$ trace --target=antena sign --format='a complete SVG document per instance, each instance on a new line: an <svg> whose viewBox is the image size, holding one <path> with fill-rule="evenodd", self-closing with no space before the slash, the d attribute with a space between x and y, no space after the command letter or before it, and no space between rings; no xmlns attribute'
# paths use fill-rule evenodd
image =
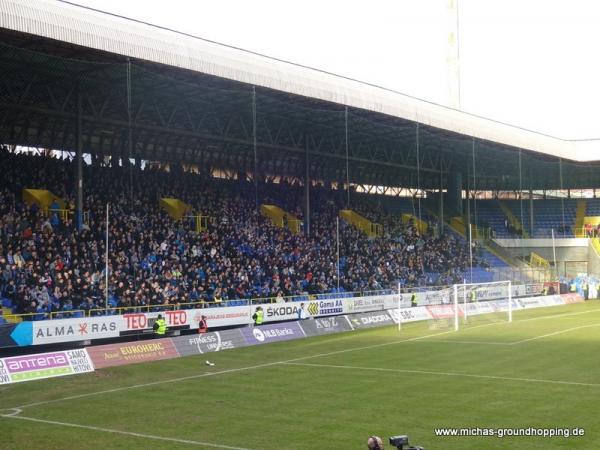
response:
<svg viewBox="0 0 600 450"><path fill-rule="evenodd" d="M86 349L46 353L4 358L0 359L0 384L12 383L67 375L81 373L92 372L94 369Z"/></svg>

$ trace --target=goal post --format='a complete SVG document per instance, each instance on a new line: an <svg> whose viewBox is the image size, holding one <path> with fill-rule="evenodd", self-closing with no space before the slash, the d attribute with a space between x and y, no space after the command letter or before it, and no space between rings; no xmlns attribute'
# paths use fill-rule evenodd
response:
<svg viewBox="0 0 600 450"><path fill-rule="evenodd" d="M402 317L401 313L402 305L402 297L401 286L400 282L398 282L397 293L397 313L398 321L397 319L398 325L398 331L401 331L402 327Z"/></svg>
<svg viewBox="0 0 600 450"><path fill-rule="evenodd" d="M497 322L512 322L513 318L512 285L512 281L495 281L497 282L477 283L468 283L456 284L453 286L454 292L454 327L456 331L460 328L460 324L467 325Z"/></svg>
<svg viewBox="0 0 600 450"><path fill-rule="evenodd" d="M457 330L461 328L477 324L495 322L512 322L512 291L513 287L511 281L497 281L485 283L464 283L445 286L432 286L403 289L399 285L396 294L394 310L390 310L393 320L397 323L398 330L402 330L406 322L421 321L426 321L430 330Z"/></svg>

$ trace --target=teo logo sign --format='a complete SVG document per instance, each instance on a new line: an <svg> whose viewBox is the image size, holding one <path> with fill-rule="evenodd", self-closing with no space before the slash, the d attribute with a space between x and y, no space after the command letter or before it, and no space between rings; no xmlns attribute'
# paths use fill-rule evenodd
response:
<svg viewBox="0 0 600 450"><path fill-rule="evenodd" d="M154 314L153 312L152 316L142 313L132 313L130 314L124 314L123 317L126 322L126 328L129 330L143 330L151 327L158 317L158 313ZM177 310L173 311L165 311L161 313L165 318L168 327L188 325L188 319L186 311L182 310Z"/></svg>

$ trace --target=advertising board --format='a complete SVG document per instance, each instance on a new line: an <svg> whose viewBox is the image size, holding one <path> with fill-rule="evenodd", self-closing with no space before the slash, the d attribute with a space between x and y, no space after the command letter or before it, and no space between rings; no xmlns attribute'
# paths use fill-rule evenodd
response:
<svg viewBox="0 0 600 450"><path fill-rule="evenodd" d="M426 307L432 319L443 319L450 318L454 317L454 305L431 305ZM464 312L459 308L458 314L462 317Z"/></svg>
<svg viewBox="0 0 600 450"><path fill-rule="evenodd" d="M275 303L271 303L252 306L252 314L259 305L262 308L264 313L264 321L267 322L283 321L288 320L294 320L298 318L298 312L302 304L305 310L305 316L309 316L307 309L308 302L279 302Z"/></svg>
<svg viewBox="0 0 600 450"><path fill-rule="evenodd" d="M418 306L453 304L454 300L453 288L449 287L442 289L425 291L416 293ZM477 299L481 301L501 299L507 297L507 284L496 284L492 285L477 286ZM544 287L540 282L536 284L518 285L512 285L511 290L513 298L539 294ZM402 307L409 307L412 293L402 293ZM459 293L459 297L461 294L462 285L458 285ZM461 303L462 299L460 297L457 302Z"/></svg>
<svg viewBox="0 0 600 450"><path fill-rule="evenodd" d="M207 317L208 326L212 329L222 327L252 324L251 316L258 304L251 306L217 307L157 312L143 312L104 316L32 321L0 325L0 348L6 347L51 344L111 338L151 331L158 314L163 314L169 330L180 329L197 329L199 321L203 315ZM361 312L389 310L396 321L398 295L391 295L281 303L262 304L265 323L298 319L298 310L303 302L306 317L322 317ZM449 299L449 289L417 293L419 307L410 308L410 294L403 294L401 314L403 322L446 317L452 313L452 305L447 303ZM576 294L569 294L540 297L516 297L522 294L540 289L542 285L513 286L513 309L517 309L557 305L584 301ZM507 307L507 299L501 297L483 302L484 299L500 296L506 287L492 286L478 291L478 301L487 305L476 307L474 313L482 312L505 311ZM419 309L427 307L432 309Z"/></svg>
<svg viewBox="0 0 600 450"><path fill-rule="evenodd" d="M354 329L371 328L389 325L393 325L394 321L387 311L374 311L372 312L368 312L356 314L348 315L347 318Z"/></svg>
<svg viewBox="0 0 600 450"><path fill-rule="evenodd" d="M348 306L355 299L329 299L327 300L313 300L305 302L281 302L256 305L252 305L252 312L254 312L257 306L263 307L264 315L264 322L270 322L292 320L298 319L298 311L304 304L305 313L306 317L317 317L331 315L340 315L348 311Z"/></svg>
<svg viewBox="0 0 600 450"><path fill-rule="evenodd" d="M383 295L379 296L369 296L352 298L347 300L347 304L346 313L355 313L379 310L385 309L386 299L390 297L392 302L397 302L398 295Z"/></svg>
<svg viewBox="0 0 600 450"><path fill-rule="evenodd" d="M247 342L243 337L239 329L229 330L181 336L172 338L172 341L180 356L184 356L214 352L247 346Z"/></svg>
<svg viewBox="0 0 600 450"><path fill-rule="evenodd" d="M580 295L576 293L566 293L568 294L563 294L559 295L563 298L565 304L569 304L583 302L584 298Z"/></svg>
<svg viewBox="0 0 600 450"><path fill-rule="evenodd" d="M92 361L96 369L106 367L123 365L140 362L154 361L173 358L180 356L170 338L157 339L126 343L112 344L88 347L88 351Z"/></svg>
<svg viewBox="0 0 600 450"><path fill-rule="evenodd" d="M252 323L251 315L252 315L250 306L234 306L232 307L218 307L190 310L189 310L191 318L190 328L197 329L199 321L202 315L205 315L207 319L208 328L214 328L237 325L243 325Z"/></svg>
<svg viewBox="0 0 600 450"><path fill-rule="evenodd" d="M351 331L352 329L345 316L328 316L300 321L299 323L302 329L307 336L313 336L340 332Z"/></svg>
<svg viewBox="0 0 600 450"><path fill-rule="evenodd" d="M490 313L497 312L499 308L495 308L491 300L486 302L482 301L481 302L477 301L479 302L468 303L465 305L460 303L459 308L464 312L466 308L466 315L469 316ZM505 308L508 309L508 306Z"/></svg>
<svg viewBox="0 0 600 450"><path fill-rule="evenodd" d="M414 307L410 308L402 308L399 310L395 308L387 310L390 315L395 323L397 324L400 318L402 323L418 321L425 320L429 320L434 318L429 311L427 307Z"/></svg>
<svg viewBox="0 0 600 450"><path fill-rule="evenodd" d="M111 338L140 333L145 330L150 331L159 314L165 319L168 329L196 329L203 314L207 317L208 326L212 328L227 326L246 324L251 322L249 306L223 307L155 312L142 312L103 316L61 319L27 322L28 326L32 327L29 333L31 337L31 343L26 345L36 345L99 339ZM16 335L17 329L11 332Z"/></svg>
<svg viewBox="0 0 600 450"><path fill-rule="evenodd" d="M26 321L15 323L10 323L0 324L0 348L5 347L25 346L32 345L32 322Z"/></svg>
<svg viewBox="0 0 600 450"><path fill-rule="evenodd" d="M93 372L94 368L86 349L73 350L63 351L8 357L0 359L0 384L4 384L35 380L82 373Z"/></svg>
<svg viewBox="0 0 600 450"><path fill-rule="evenodd" d="M298 322L286 322L288 323L270 324L254 327L246 327L241 329L241 332L245 340L248 345L265 344L265 343L290 340L305 337L305 334L298 324Z"/></svg>
<svg viewBox="0 0 600 450"><path fill-rule="evenodd" d="M50 344L54 343L80 341L94 339L110 338L119 336L119 331L123 329L122 325L125 321L125 316L113 316L91 317L47 320L31 322L32 326L32 345Z"/></svg>

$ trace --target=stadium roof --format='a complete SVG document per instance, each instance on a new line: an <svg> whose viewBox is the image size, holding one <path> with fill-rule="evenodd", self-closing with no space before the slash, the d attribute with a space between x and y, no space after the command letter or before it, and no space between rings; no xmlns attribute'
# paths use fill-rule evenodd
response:
<svg viewBox="0 0 600 450"><path fill-rule="evenodd" d="M2 0L0 12L0 68L5 76L0 88L0 102L6 113L0 120L2 142L56 148L74 148L76 110L81 111L86 152L127 155L128 130L133 129L133 157L219 163L234 168L251 168L254 125L262 171L302 175L306 155L310 160L311 176L343 180L346 166L340 162L348 156L351 182L437 188L449 172L477 173L477 189L556 188L560 186L591 187L599 184L600 177L586 161L600 160L600 141L566 141L461 112L364 83L169 30L64 2L41 0L33 2ZM78 107L74 88L83 96ZM572 161L558 167L557 158ZM256 87L255 108L251 100Z"/></svg>

